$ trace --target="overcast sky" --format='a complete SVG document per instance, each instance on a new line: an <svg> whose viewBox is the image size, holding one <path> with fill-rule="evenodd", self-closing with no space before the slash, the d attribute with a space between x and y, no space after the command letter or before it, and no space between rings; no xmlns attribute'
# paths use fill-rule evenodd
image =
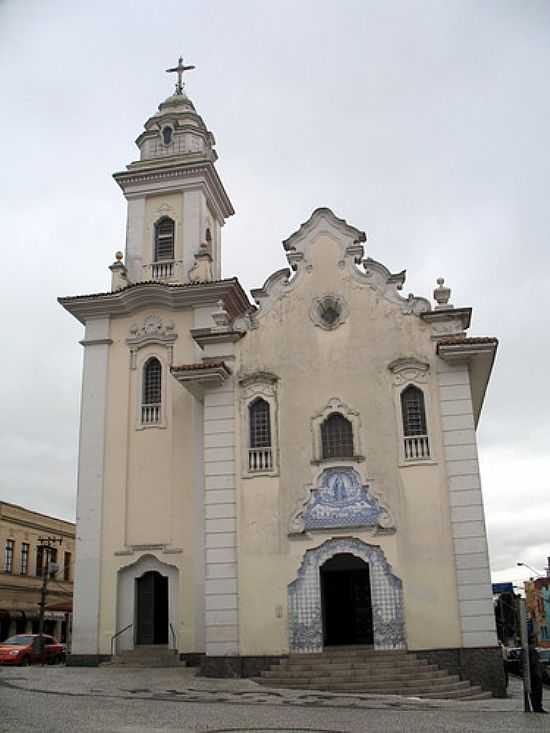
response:
<svg viewBox="0 0 550 733"><path fill-rule="evenodd" d="M164 0L158 3L123 0L0 0L0 80L3 134L0 138L0 201L3 280L0 295L4 322L0 444L0 498L66 518L74 519L83 328L56 303L56 296L108 290L113 253L124 246L126 203L110 175L138 157L134 142L144 123L174 86L165 71L180 55L198 68L187 77L187 92L217 139L218 169L237 212L223 230L224 276L237 275L247 289L260 286L272 271L285 265L281 242L321 205L368 233L367 253L394 271L408 268L404 292L431 297L436 277L446 276L455 306L473 306L471 335L498 336L500 345L478 433L493 578L517 581L528 576L515 563L520 559L542 569L550 552L550 400L547 382L550 321L547 290L550 235L550 109L548 77L550 66L550 4L549 0L411 2L278 0L274 2Z"/></svg>

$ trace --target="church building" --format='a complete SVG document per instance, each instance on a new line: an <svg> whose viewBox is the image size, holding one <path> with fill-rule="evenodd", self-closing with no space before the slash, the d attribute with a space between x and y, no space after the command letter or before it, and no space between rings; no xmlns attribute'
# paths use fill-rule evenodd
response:
<svg viewBox="0 0 550 733"><path fill-rule="evenodd" d="M113 176L127 201L127 246L111 266L111 291L60 298L60 304L84 325L73 643L71 664L93 664L147 645L174 650L209 675L253 675L289 655L313 654L340 647L409 652L448 668L500 695L502 666L497 648L486 535L475 434L497 348L496 338L467 337L472 309L450 305L450 289L439 278L433 300L402 294L406 271L394 273L366 254L366 233L325 208L318 208L282 242L289 267L273 273L249 297L236 278L221 275L222 228L235 211L215 167L215 139L184 90L181 58L175 93L160 104L136 140L140 158Z"/></svg>

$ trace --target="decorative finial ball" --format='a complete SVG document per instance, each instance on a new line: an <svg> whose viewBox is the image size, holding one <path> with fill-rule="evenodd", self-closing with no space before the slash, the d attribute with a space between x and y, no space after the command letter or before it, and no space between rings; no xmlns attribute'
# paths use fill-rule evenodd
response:
<svg viewBox="0 0 550 733"><path fill-rule="evenodd" d="M437 283L440 287L441 286L443 285L445 281L444 278L440 277L438 278L437 279Z"/></svg>
<svg viewBox="0 0 550 733"><path fill-rule="evenodd" d="M123 257L123 253L122 251L118 251L115 253L115 257L118 262L122 261Z"/></svg>

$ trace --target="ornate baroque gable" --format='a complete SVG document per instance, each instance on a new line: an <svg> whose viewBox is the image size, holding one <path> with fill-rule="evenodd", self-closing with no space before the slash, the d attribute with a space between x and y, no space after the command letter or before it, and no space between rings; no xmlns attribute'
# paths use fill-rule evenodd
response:
<svg viewBox="0 0 550 733"><path fill-rule="evenodd" d="M370 258L364 259L364 244L366 240L366 234L347 223L344 219L339 219L329 208L319 208L314 211L309 220L303 223L298 230L283 242L286 255L290 268L283 268L269 276L262 287L252 291L252 295L259 308L251 317L248 325L252 328L256 326L263 316L270 312L276 302L285 297L293 291L302 278L313 271L313 267L311 253L321 235L329 235L340 247L340 256L336 266L342 271L350 275L354 284L372 289L381 297L399 307L404 315L420 315L431 310L430 301L410 294L405 298L399 294L405 280L405 271L395 274L391 273L384 265Z"/></svg>

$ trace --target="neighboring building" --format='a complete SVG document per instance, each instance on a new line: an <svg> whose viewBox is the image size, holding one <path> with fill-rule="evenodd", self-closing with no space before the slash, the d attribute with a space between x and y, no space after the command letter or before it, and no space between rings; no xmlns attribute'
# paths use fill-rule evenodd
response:
<svg viewBox="0 0 550 733"><path fill-rule="evenodd" d="M524 583L528 615L532 623L532 627L537 639L537 644L546 647L550 647L550 577L543 576Z"/></svg>
<svg viewBox="0 0 550 733"><path fill-rule="evenodd" d="M0 546L3 552L0 579L0 641L16 633L38 633L40 592L42 584L42 571L46 561L38 539L49 536L61 538L63 543L56 546L52 560L58 564L59 570L49 581L44 631L63 641L68 640L73 589L75 545L75 524L30 510L20 506L0 501Z"/></svg>
<svg viewBox="0 0 550 733"><path fill-rule="evenodd" d="M316 652L331 644L360 643L383 649L417 650L500 692L502 665L497 646L475 432L497 347L495 338L467 338L471 309L453 307L442 279L435 291L435 308L424 298L400 295L406 277L363 255L366 235L322 207L283 243L289 267L271 275L250 302L236 278L221 279L221 228L234 209L215 169L214 139L179 84L175 94L162 103L137 140L141 159L114 176L128 202L126 253L112 265L112 292L61 298L60 303L85 326L78 501L78 529L73 663L92 663L109 656L115 633L119 652L141 644L166 645L187 654L201 654L205 674L241 674L284 654ZM274 227L266 224L266 239L250 246L269 247Z"/></svg>

